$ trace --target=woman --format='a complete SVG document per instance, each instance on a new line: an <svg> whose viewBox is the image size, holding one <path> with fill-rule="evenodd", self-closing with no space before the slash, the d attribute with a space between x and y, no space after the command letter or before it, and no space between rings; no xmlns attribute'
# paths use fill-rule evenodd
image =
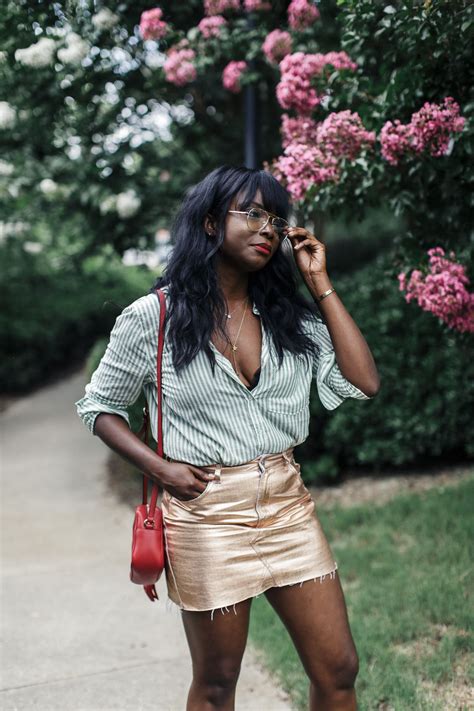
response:
<svg viewBox="0 0 474 711"><path fill-rule="evenodd" d="M348 397L370 399L379 390L379 377L368 345L331 284L326 269L325 246L305 228L288 226L289 196L268 171L222 165L188 191L172 226L173 250L164 275L154 284L165 292L167 308L162 369L163 405L163 437L166 458L161 458L131 433L126 408L145 390L152 424L156 428L156 355L160 303L153 290L126 307L115 323L106 352L86 389L86 396L77 402L78 413L90 430L164 489L162 504L166 535L168 596L180 607L193 665L193 679L188 698L187 711L234 709L235 688L246 643L252 598L263 591L290 633L310 681L310 709L356 709L354 682L359 667L335 560L314 511L314 503L301 478L292 450L308 436L310 386L314 377L322 404L332 410ZM298 269L313 299L309 301L297 291Z"/></svg>

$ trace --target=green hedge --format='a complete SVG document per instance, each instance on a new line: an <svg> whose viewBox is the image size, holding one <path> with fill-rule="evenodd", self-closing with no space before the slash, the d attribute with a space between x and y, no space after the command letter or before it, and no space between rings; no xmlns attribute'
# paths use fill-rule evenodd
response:
<svg viewBox="0 0 474 711"><path fill-rule="evenodd" d="M335 476L348 467L361 466L376 473L410 465L430 465L443 460L460 460L474 456L474 441L472 435L472 384L474 380L474 360L469 348L473 337L450 330L436 317L420 309L416 303L407 304L398 288L394 258L388 253L379 256L369 265L350 276L340 277L333 283L346 307L369 344L381 377L381 388L375 399L364 401L349 399L334 411L324 411L316 395L312 399L312 422L309 439L299 448L300 458L306 460L305 469L307 480Z"/></svg>
<svg viewBox="0 0 474 711"><path fill-rule="evenodd" d="M0 316L0 390L5 393L21 393L50 379L70 365L79 364L90 350L97 337L108 333L112 327L116 317L127 304L149 289L155 278L147 268L124 267L119 258L109 253L85 259L78 269L65 261L56 263L42 254L31 254L10 246L2 245L0 256L5 267L1 278L2 308Z"/></svg>
<svg viewBox="0 0 474 711"><path fill-rule="evenodd" d="M381 389L375 398L365 401L348 399L335 410L327 411L320 403L314 383L311 400L312 414L309 437L297 450L297 459L303 463L302 472L307 482L338 477L348 468L363 468L376 474L403 466L432 464L439 460L464 459L474 456L474 442L471 434L472 386L474 379L473 357L468 350L469 336L450 331L436 318L413 303L407 304L399 291L391 254L381 254L367 267L333 282L346 307L360 328L372 351L381 377ZM139 429L144 401L142 396L130 410L133 430ZM105 348L105 340L89 360L89 374L95 369Z"/></svg>

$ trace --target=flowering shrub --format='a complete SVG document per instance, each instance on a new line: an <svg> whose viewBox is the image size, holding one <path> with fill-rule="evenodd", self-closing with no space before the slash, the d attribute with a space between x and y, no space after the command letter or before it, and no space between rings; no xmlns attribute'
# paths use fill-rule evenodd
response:
<svg viewBox="0 0 474 711"><path fill-rule="evenodd" d="M247 63L244 61L231 61L225 68L222 75L223 86L228 90L234 93L237 93L241 91L240 78L247 68Z"/></svg>
<svg viewBox="0 0 474 711"><path fill-rule="evenodd" d="M181 48L170 48L167 54L167 58L164 64L164 68L166 80L178 86L182 86L194 80L197 75L197 71L193 61L196 57L194 50L185 46Z"/></svg>
<svg viewBox="0 0 474 711"><path fill-rule="evenodd" d="M219 37L223 26L228 25L226 20L223 16L215 15L210 17L206 17L201 20L198 25L198 30L200 31L204 38Z"/></svg>
<svg viewBox="0 0 474 711"><path fill-rule="evenodd" d="M245 10L250 11L270 11L272 8L271 3L264 0L244 0L244 6Z"/></svg>
<svg viewBox="0 0 474 711"><path fill-rule="evenodd" d="M306 54L302 52L287 55L280 63L281 78L276 90L277 98L282 108L289 109L293 108L302 114L310 114L321 101L324 95L318 93L313 85L313 79L317 77L326 78L330 65L339 70L347 69L354 70L358 67L345 52L330 52L326 54Z"/></svg>
<svg viewBox="0 0 474 711"><path fill-rule="evenodd" d="M432 235L442 235L442 247L454 250L465 264L470 224L467 172L472 161L472 103L468 87L468 36L471 19L467 12L450 13L445 3L403 3L399 6L355 0L269 2L265 0L193 0L185 7L178 3L144 4L137 35L137 6L126 2L94 11L79 2L74 13L60 13L66 2L26 4L8 0L5 12L16 25L4 23L0 55L5 100L0 103L2 205L6 214L0 223L14 223L25 204L52 225L51 235L65 233L69 219L86 220L85 229L68 230L95 245L110 240L119 251L134 245L137 233L153 238L155 222L171 218L176 195L224 155L231 162L242 160L241 147L234 137L243 130L243 113L235 110L235 101L222 101L222 89L237 95L243 85L254 84L262 104L262 162L290 191L302 221L331 214L363 218L369 208L380 205L405 223L391 243L399 264L415 264L431 245ZM135 209L133 231L117 217L129 214ZM159 176L170 173L170 185L161 191ZM173 159L179 149L185 153L179 164ZM206 126L206 151L199 148ZM16 35L4 29L13 25L21 28ZM29 67L41 69L40 83ZM59 187L48 192L48 178ZM392 272L395 283L400 266ZM444 48L450 47L449 63Z"/></svg>
<svg viewBox="0 0 474 711"><path fill-rule="evenodd" d="M426 102L420 110L413 114L409 124L403 124L398 120L386 122L381 131L380 138L382 156L392 165L397 165L401 157L405 155L412 157L427 150L433 157L440 157L449 153L451 134L462 131L465 124L465 118L460 116L460 108L457 102L451 97L446 97L442 105Z"/></svg>
<svg viewBox="0 0 474 711"><path fill-rule="evenodd" d="M414 269L408 280L405 272L401 272L398 276L400 291L406 292L405 299L408 303L414 299L422 309L430 312L437 316L449 326L461 332L474 332L474 293L468 293L467 288L469 281L464 266L453 261L455 257L454 252L450 252L451 261L446 258L444 249L440 246L428 250L429 262L429 270L425 273L418 269Z"/></svg>
<svg viewBox="0 0 474 711"><path fill-rule="evenodd" d="M314 4L307 0L292 0L288 8L288 22L290 27L295 30L302 30L312 25L312 23L320 17L319 11Z"/></svg>
<svg viewBox="0 0 474 711"><path fill-rule="evenodd" d="M292 119L285 114L282 126L282 141L285 147L284 154L274 164L277 178L285 182L288 190L294 199L303 200L311 185L339 181L342 160L355 160L363 148L371 148L375 141L375 133L365 130L359 115L348 110L330 114L322 123L317 123L306 117Z"/></svg>
<svg viewBox="0 0 474 711"><path fill-rule="evenodd" d="M240 9L240 0L204 0L204 11L207 16L220 15L227 11L238 10Z"/></svg>
<svg viewBox="0 0 474 711"><path fill-rule="evenodd" d="M162 8L157 7L143 12L140 19L140 23L139 27L142 38L146 40L155 40L160 39L166 35L168 31L168 24L161 19L163 14Z"/></svg>
<svg viewBox="0 0 474 711"><path fill-rule="evenodd" d="M285 56L291 52L292 48L292 38L289 32L283 31L276 29L269 33L262 46L262 50L268 61L273 64L278 64Z"/></svg>

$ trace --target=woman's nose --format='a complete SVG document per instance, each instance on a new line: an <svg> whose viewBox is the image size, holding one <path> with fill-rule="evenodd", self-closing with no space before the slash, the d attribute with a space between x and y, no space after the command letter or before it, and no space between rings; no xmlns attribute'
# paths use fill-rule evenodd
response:
<svg viewBox="0 0 474 711"><path fill-rule="evenodd" d="M259 230L259 233L268 235L272 237L272 239L275 234L275 231L269 220L269 222L266 225Z"/></svg>

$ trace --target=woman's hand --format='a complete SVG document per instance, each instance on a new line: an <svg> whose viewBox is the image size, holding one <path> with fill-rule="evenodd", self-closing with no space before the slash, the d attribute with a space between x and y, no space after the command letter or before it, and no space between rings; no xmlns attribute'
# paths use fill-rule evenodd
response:
<svg viewBox="0 0 474 711"><path fill-rule="evenodd" d="M160 485L169 492L170 495L181 500L192 500L201 494L205 489L209 482L215 479L214 474L203 471L193 465L176 462L168 462L168 466L160 476Z"/></svg>
<svg viewBox="0 0 474 711"><path fill-rule="evenodd" d="M307 278L311 278L317 275L326 274L326 262L325 245L307 230L301 227L289 227L286 231L286 235L290 241L293 247L293 252L296 263L303 277Z"/></svg>

